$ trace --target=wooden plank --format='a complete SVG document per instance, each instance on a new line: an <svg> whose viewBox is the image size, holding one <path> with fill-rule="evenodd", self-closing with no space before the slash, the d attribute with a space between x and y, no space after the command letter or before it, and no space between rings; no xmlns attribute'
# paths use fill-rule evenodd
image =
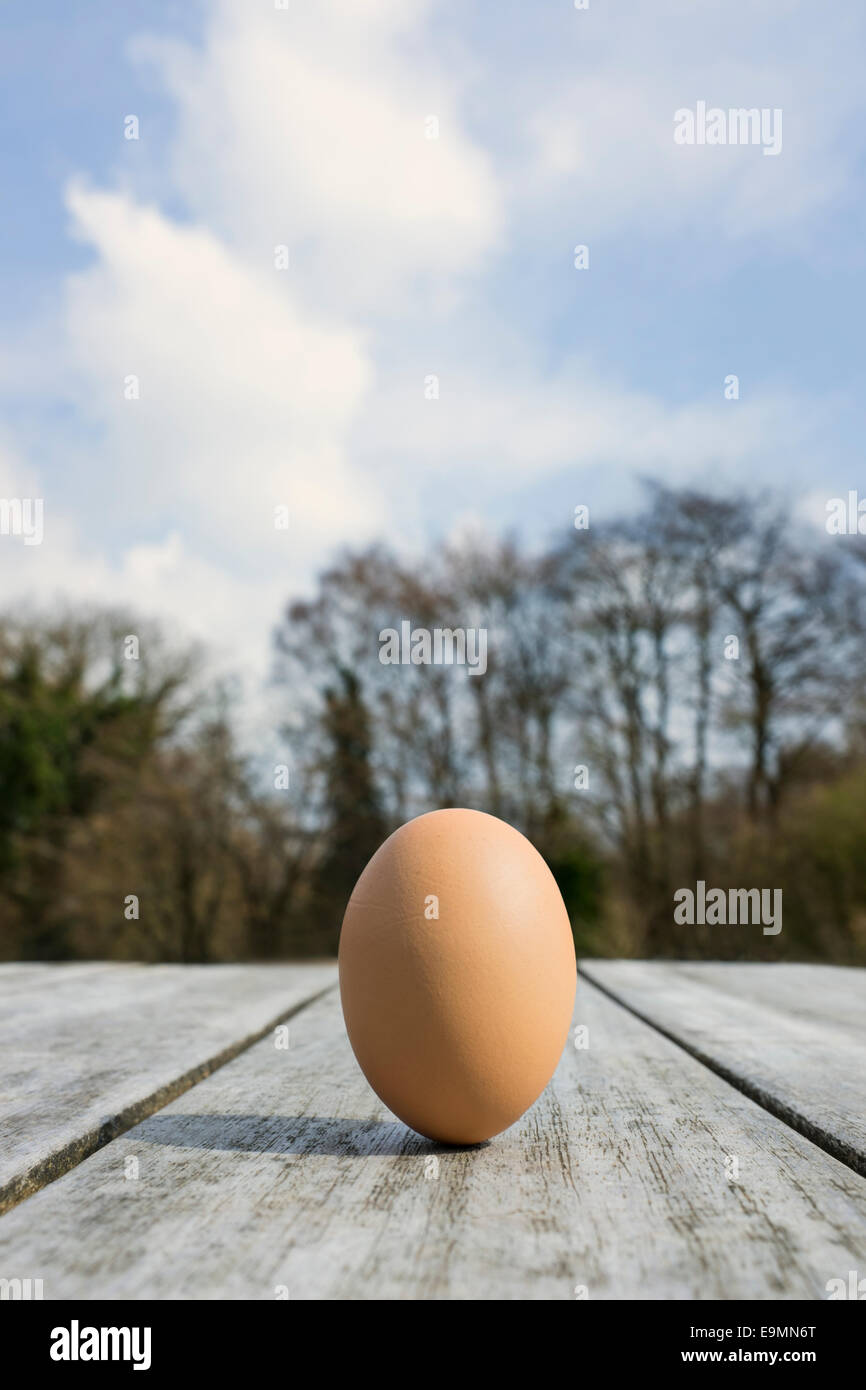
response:
<svg viewBox="0 0 866 1390"><path fill-rule="evenodd" d="M860 1174L866 1176L866 970L819 965L613 961L584 961L585 974L640 1016L678 1040L707 1065Z"/></svg>
<svg viewBox="0 0 866 1390"><path fill-rule="evenodd" d="M119 1138L0 1220L0 1271L7 1277L42 1277L45 1298L273 1299L287 1293L292 1299L560 1299L587 1298L730 1299L827 1298L826 1282L866 1265L866 1183L583 980L574 1022L588 1028L588 1049L567 1047L554 1080L536 1106L506 1134L477 1149L444 1149L409 1132L388 1113L363 1081L345 1037L337 994L329 994L292 1020L288 1052L266 1038L181 1098Z"/></svg>
<svg viewBox="0 0 866 1390"><path fill-rule="evenodd" d="M108 1140L176 1096L230 1058L308 998L337 981L334 964L306 966L155 966L93 963L61 965L0 965L0 1128L4 1137L0 1154L0 1212L58 1176Z"/></svg>

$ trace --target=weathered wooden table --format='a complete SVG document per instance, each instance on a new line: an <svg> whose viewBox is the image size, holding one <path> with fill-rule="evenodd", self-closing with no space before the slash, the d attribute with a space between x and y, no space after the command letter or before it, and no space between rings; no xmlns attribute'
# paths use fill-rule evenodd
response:
<svg viewBox="0 0 866 1390"><path fill-rule="evenodd" d="M828 967L587 961L581 968L573 1035L549 1089L516 1126L484 1147L440 1148L407 1130L376 1100L355 1063L343 1027L334 965L177 967L93 964L0 966L0 1279L41 1280L44 1298L141 1298L820 1299L866 1273L865 972Z"/></svg>

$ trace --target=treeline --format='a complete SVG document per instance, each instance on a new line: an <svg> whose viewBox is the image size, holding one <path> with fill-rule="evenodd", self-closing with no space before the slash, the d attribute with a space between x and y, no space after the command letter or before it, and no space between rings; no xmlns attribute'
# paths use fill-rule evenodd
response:
<svg viewBox="0 0 866 1390"><path fill-rule="evenodd" d="M264 730L258 748L239 748L231 699L203 684L201 653L173 650L159 631L115 613L50 624L6 618L0 629L0 937L6 958L105 957L188 961L285 957L333 952L346 899L366 859L395 825L429 808L461 804L486 810L522 828L544 854L561 884L581 953L866 961L866 568L861 541L801 530L771 498L727 500L652 485L639 517L575 530L540 554L510 539L468 538L408 559L382 546L343 555L320 577L314 597L288 604L275 632L275 682L286 712L281 730ZM712 888L782 889L785 915L782 934L764 937L760 926L688 926L675 923L673 893L701 880ZM384 664L380 634L407 622L417 629L486 630L485 673L457 664Z"/></svg>

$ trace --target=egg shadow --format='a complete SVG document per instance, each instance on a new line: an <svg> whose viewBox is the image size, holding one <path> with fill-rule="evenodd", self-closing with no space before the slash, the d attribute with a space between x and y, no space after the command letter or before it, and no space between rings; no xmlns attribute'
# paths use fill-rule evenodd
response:
<svg viewBox="0 0 866 1390"><path fill-rule="evenodd" d="M292 1116L240 1114L156 1114L141 1122L135 1129L135 1138L143 1142L162 1146L216 1151L272 1154L278 1156L328 1156L413 1158L435 1153L472 1152L485 1148L490 1141L472 1145L444 1144L421 1136L398 1121L361 1120L311 1115Z"/></svg>

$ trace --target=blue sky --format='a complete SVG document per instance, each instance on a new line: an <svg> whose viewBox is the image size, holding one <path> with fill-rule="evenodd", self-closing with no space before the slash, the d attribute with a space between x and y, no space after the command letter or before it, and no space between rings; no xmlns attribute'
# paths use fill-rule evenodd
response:
<svg viewBox="0 0 866 1390"><path fill-rule="evenodd" d="M792 0L602 4L578 12L569 0L465 6L449 0L328 0L278 11L270 0L61 5L34 0L1 10L0 495L45 498L45 542L34 548L0 537L0 580L8 597L108 599L163 615L214 644L229 665L264 671L270 630L285 596L303 589L337 546L381 536L411 550L433 535L517 527L533 542L566 529L577 501L606 514L634 502L641 472L727 491L744 484L776 486L801 515L820 521L824 499L864 483L863 280L866 11L852 0L828 8ZM782 153L766 158L759 147L676 147L673 112L701 101L718 106L782 109ZM590 245L590 269L573 268L575 244ZM274 531L275 505L289 506L290 531ZM740 400L723 399L726 374L740 376ZM138 115L140 140L124 140L123 119ZM289 246L289 270L274 269L274 246ZM139 377L140 399L124 399L128 375ZM439 376L439 399L424 398L428 375ZM425 138L430 114L439 120L438 139Z"/></svg>

